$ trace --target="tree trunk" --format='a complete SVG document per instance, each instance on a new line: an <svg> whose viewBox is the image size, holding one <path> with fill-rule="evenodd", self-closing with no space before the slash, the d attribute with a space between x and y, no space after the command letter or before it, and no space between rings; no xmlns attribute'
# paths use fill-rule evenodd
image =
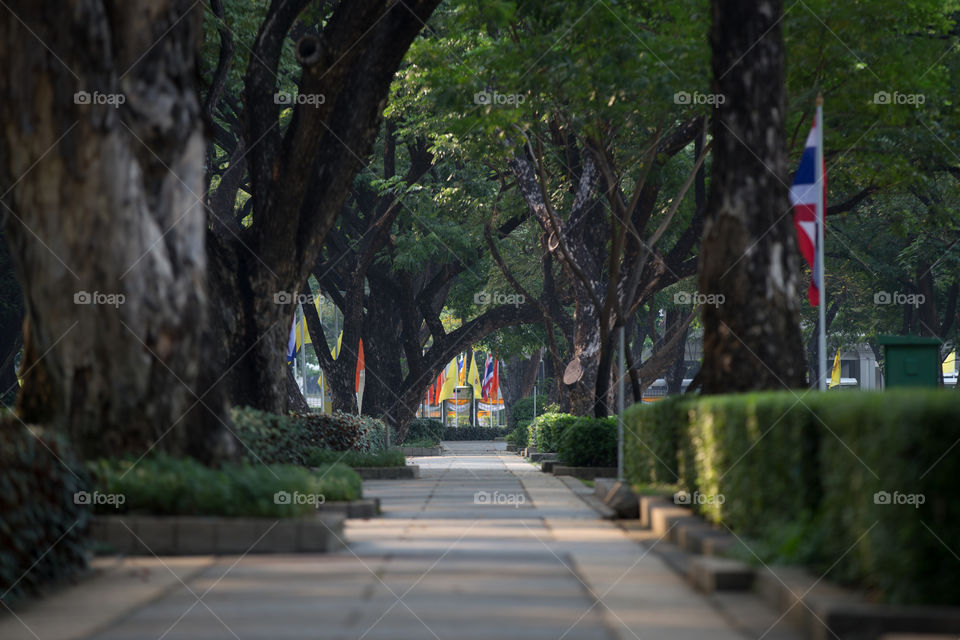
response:
<svg viewBox="0 0 960 640"><path fill-rule="evenodd" d="M320 248L339 215L346 196L376 137L394 74L412 42L440 0L415 0L405 3L363 2L337 4L331 17L319 28L321 36L303 35L294 48L300 68L299 91L304 95L324 96L320 104L296 104L285 132L278 127L281 106L274 100L281 55L308 0L273 0L257 35L244 79L242 143L255 152L246 155L253 203L253 223L247 228L238 228L233 219L235 198L225 197L207 244L215 266L211 271L211 294L216 308L225 310L216 318L218 331L223 331L221 359L231 399L268 411L283 412L287 407L284 379L284 352L297 294L319 258ZM231 234L217 232L222 227L233 229Z"/></svg>
<svg viewBox="0 0 960 640"><path fill-rule="evenodd" d="M682 390L682 385L686 370L685 362L687 333L688 335L689 324L682 329L676 354L665 375L665 380L667 384L667 394L679 394ZM665 336L673 331L673 328L683 321L683 312L679 309L671 309L667 311L666 318Z"/></svg>
<svg viewBox="0 0 960 640"><path fill-rule="evenodd" d="M40 417L28 411L25 419L43 418L68 431L82 456L141 455L153 448L194 455L207 461L234 454L237 446L224 428L225 410L206 351L206 309L203 189L203 140L198 103L193 84L201 9L185 0L62 3L46 0L14 3L0 14L0 120L8 124L0 135L0 184L10 186L8 240L30 320L29 363L48 381L49 401ZM55 43L56 55L42 43Z"/></svg>
<svg viewBox="0 0 960 640"><path fill-rule="evenodd" d="M2 229L0 229L0 404L13 407L19 387L15 366L15 361L22 345L22 329L24 309L23 297L18 283Z"/></svg>
<svg viewBox="0 0 960 640"><path fill-rule="evenodd" d="M726 98L714 114L713 131L714 156L704 236L700 254L699 279L700 295L713 296L703 307L704 360L700 375L704 393L801 387L804 382L804 359L799 323L798 275L799 263L790 212L784 149L784 52L781 28L782 0L772 0L760 6L747 0L714 0L711 36L712 62L715 90Z"/></svg>

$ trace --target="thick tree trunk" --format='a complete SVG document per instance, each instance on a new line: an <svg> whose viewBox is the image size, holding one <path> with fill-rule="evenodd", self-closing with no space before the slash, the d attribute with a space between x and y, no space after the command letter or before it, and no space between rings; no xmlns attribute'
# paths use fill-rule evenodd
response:
<svg viewBox="0 0 960 640"><path fill-rule="evenodd" d="M296 104L285 132L278 127L281 108L274 99L281 53L308 0L273 0L257 35L244 80L243 144L253 151L246 156L253 201L253 223L248 229L232 225L234 198L224 198L208 242L211 259L211 297L219 310L217 329L223 331L221 362L227 372L226 383L232 400L279 413L288 408L284 380L284 353L297 293L316 264L322 244L340 212L346 196L377 133L393 76L409 46L440 0L417 0L405 3L366 2L339 3L320 30L320 37L305 34L294 47L301 70L299 88L300 94L324 97L318 104ZM234 229L232 234L219 232L220 226Z"/></svg>
<svg viewBox="0 0 960 640"><path fill-rule="evenodd" d="M8 240L30 320L30 364L49 381L50 397L41 417L68 431L82 456L142 454L152 449L191 453L207 461L232 454L237 448L224 427L225 409L206 356L205 219L202 201L204 145L193 79L201 9L187 0L78 1L69 3L47 1L15 2L0 14L0 118L6 125L0 139L0 185L10 186ZM56 55L42 43L55 43Z"/></svg>
<svg viewBox="0 0 960 640"><path fill-rule="evenodd" d="M0 228L0 403L7 406L13 406L19 387L15 366L15 361L22 345L22 329L24 309L23 297L16 277L4 234Z"/></svg>
<svg viewBox="0 0 960 640"><path fill-rule="evenodd" d="M714 114L712 178L699 269L700 294L717 297L703 306L704 360L700 375L704 393L801 387L804 382L804 364L797 296L799 263L790 212L784 145L784 52L781 28L782 0L769 0L759 5L747 0L714 0L711 40L715 90L726 98Z"/></svg>
<svg viewBox="0 0 960 640"><path fill-rule="evenodd" d="M677 394L681 392L686 370L685 362L686 346L689 325L685 325L678 339L678 345L675 355L665 375L668 394ZM664 333L664 337L673 333L683 320L684 313L679 309L669 309L666 314L666 325Z"/></svg>

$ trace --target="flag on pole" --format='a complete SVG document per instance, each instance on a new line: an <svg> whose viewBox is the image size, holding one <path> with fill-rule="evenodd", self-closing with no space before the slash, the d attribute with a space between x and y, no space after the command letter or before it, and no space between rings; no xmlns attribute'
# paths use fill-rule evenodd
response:
<svg viewBox="0 0 960 640"><path fill-rule="evenodd" d="M841 363L840 356L841 352L838 347L833 366L829 388L833 388L839 386L841 381Z"/></svg>
<svg viewBox="0 0 960 640"><path fill-rule="evenodd" d="M478 369L476 365L475 355L471 349L469 357L470 359L470 363L467 383L473 387L474 395L474 399L479 400L482 394L480 377Z"/></svg>
<svg viewBox="0 0 960 640"><path fill-rule="evenodd" d="M296 358L298 338L296 330L297 328L296 318L293 318L288 342L286 358L288 365L292 365Z"/></svg>
<svg viewBox="0 0 960 640"><path fill-rule="evenodd" d="M481 396L484 401L488 401L490 397L490 389L493 381L494 361L492 354L488 354L485 362L483 379L481 385Z"/></svg>
<svg viewBox="0 0 960 640"><path fill-rule="evenodd" d="M450 399L454 397L454 390L457 383L458 375L458 367L457 360L453 358L447 366L444 377L444 379L438 399L438 403Z"/></svg>
<svg viewBox="0 0 960 640"><path fill-rule="evenodd" d="M952 351L942 363L942 375L952 375L956 370L956 351Z"/></svg>
<svg viewBox="0 0 960 640"><path fill-rule="evenodd" d="M457 357L458 367L458 380L457 385L462 386L466 384L466 368L467 370L466 358L462 355Z"/></svg>
<svg viewBox="0 0 960 640"><path fill-rule="evenodd" d="M816 116L807 139L804 151L791 188L791 200L794 211L794 221L797 233L800 252L813 271L813 275L808 291L808 298L811 306L818 306L823 288L823 266L819 264L818 237L818 222L822 220L826 199L826 177L825 164L821 162L820 171L816 172L817 158L823 158L822 149L818 149L818 145L823 143L818 131L820 123Z"/></svg>

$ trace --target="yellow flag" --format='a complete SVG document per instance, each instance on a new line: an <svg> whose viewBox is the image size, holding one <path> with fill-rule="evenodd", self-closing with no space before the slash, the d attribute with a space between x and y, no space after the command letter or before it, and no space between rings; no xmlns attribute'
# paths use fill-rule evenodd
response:
<svg viewBox="0 0 960 640"><path fill-rule="evenodd" d="M942 371L943 375L950 375L954 373L956 369L956 351L952 351L947 357L944 361L942 365Z"/></svg>
<svg viewBox="0 0 960 640"><path fill-rule="evenodd" d="M841 370L840 349L838 348L834 361L829 388L833 388L840 385L841 375Z"/></svg>
<svg viewBox="0 0 960 640"><path fill-rule="evenodd" d="M447 366L444 375L444 379L438 401L439 402L453 398L458 376L458 369L456 359L455 357Z"/></svg>
<svg viewBox="0 0 960 640"><path fill-rule="evenodd" d="M475 356L471 350L470 358L471 358L468 376L468 384L472 386L474 390L474 398L480 400L482 396L481 382L475 360Z"/></svg>

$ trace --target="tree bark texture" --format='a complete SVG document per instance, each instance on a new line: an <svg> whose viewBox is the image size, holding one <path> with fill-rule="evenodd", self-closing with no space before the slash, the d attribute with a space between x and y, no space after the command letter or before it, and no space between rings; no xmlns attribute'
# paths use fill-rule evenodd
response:
<svg viewBox="0 0 960 640"><path fill-rule="evenodd" d="M782 1L714 0L711 39L714 90L726 98L714 113L712 177L699 268L700 294L718 296L719 304L704 304L704 360L700 376L704 393L802 387L804 380L804 358L799 322L798 272L799 262L791 215L785 158L784 125L784 49L780 24Z"/></svg>
<svg viewBox="0 0 960 640"><path fill-rule="evenodd" d="M232 455L236 448L224 425L225 408L216 387L204 333L207 322L206 259L203 241L206 225L202 199L204 144L193 77L202 8L185 0L13 1L0 15L0 122L0 184L10 191L4 200L7 238L30 322L27 367L49 384L42 402L27 402L25 419L41 418L67 430L83 456L142 454L151 448L190 453L206 460Z"/></svg>

